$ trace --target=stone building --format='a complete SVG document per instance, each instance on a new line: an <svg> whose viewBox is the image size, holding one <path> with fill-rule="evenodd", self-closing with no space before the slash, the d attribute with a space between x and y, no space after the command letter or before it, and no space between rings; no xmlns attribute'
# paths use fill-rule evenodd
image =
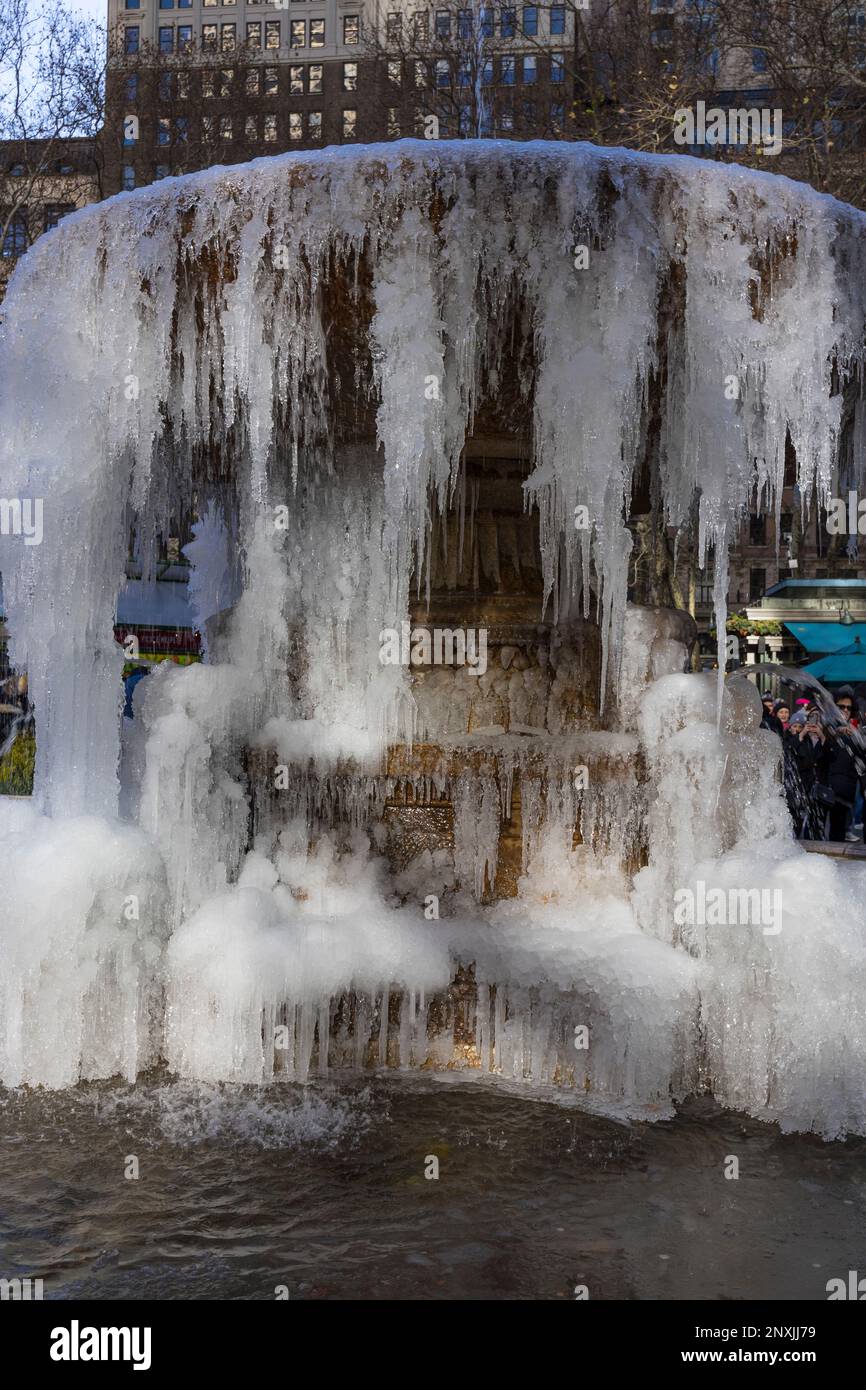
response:
<svg viewBox="0 0 866 1390"><path fill-rule="evenodd" d="M92 139L76 138L61 141L37 142L0 141L0 229L3 233L0 251L0 299L3 294L16 261L38 237L55 226L67 214L99 199L102 195L98 148Z"/></svg>

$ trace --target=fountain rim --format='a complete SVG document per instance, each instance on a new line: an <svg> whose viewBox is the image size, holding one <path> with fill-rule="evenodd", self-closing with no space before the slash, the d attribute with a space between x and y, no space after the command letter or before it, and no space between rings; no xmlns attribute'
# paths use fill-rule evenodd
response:
<svg viewBox="0 0 866 1390"><path fill-rule="evenodd" d="M100 221L131 207L157 210L176 205L179 213L235 188L255 187L260 177L297 171L301 188L305 171L326 181L332 172L369 165L385 176L409 164L435 175L436 171L470 174L497 164L513 168L545 161L551 174L562 176L584 163L620 181L646 174L653 183L671 179L682 195L699 197L706 186L726 179L731 196L742 190L769 196L783 186L799 195L804 206L821 207L838 222L847 221L853 231L858 225L866 236L866 212L785 174L675 152L654 153L581 141L474 139L429 140L405 138L386 142L333 146L265 155L242 163L216 164L181 175L170 176L133 190L123 191L70 213L58 226L40 239L21 262L34 258L33 252L50 254L57 238L72 235L76 227Z"/></svg>

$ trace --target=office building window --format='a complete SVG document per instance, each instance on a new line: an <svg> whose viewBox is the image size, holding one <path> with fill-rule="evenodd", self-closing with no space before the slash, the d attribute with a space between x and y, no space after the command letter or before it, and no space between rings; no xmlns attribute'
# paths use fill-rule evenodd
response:
<svg viewBox="0 0 866 1390"><path fill-rule="evenodd" d="M515 82L515 58L512 56L504 56L501 60L501 82L505 85L513 85Z"/></svg>
<svg viewBox="0 0 866 1390"><path fill-rule="evenodd" d="M262 25L261 21L253 21L246 24L246 39L247 45L251 50L258 51L262 49Z"/></svg>
<svg viewBox="0 0 866 1390"><path fill-rule="evenodd" d="M264 91L266 96L274 96L279 94L279 69L274 67L269 67L265 69L264 78Z"/></svg>
<svg viewBox="0 0 866 1390"><path fill-rule="evenodd" d="M291 142L297 142L303 140L302 114L295 112L289 113L289 137Z"/></svg>
<svg viewBox="0 0 866 1390"><path fill-rule="evenodd" d="M127 102L136 102L138 98L138 75L131 75L126 78L126 98Z"/></svg>
<svg viewBox="0 0 866 1390"><path fill-rule="evenodd" d="M550 123L552 132L557 135L561 135L564 127L564 103L551 103L550 110Z"/></svg>
<svg viewBox="0 0 866 1390"><path fill-rule="evenodd" d="M139 51L139 45L140 31L139 26L125 26L125 54L137 54Z"/></svg>
<svg viewBox="0 0 866 1390"><path fill-rule="evenodd" d="M277 140L277 116L273 113L266 113L264 119L264 139L266 143L275 143Z"/></svg>
<svg viewBox="0 0 866 1390"><path fill-rule="evenodd" d="M171 100L172 94L172 75L169 73L159 73L158 90L159 99L163 101L167 101Z"/></svg>
<svg viewBox="0 0 866 1390"><path fill-rule="evenodd" d="M306 21L300 20L298 21L291 21L290 27L292 48L302 48L306 46Z"/></svg>
<svg viewBox="0 0 866 1390"><path fill-rule="evenodd" d="M550 64L550 80L554 83L560 83L564 81L565 72L564 71L565 57L564 53L558 52L551 53Z"/></svg>
<svg viewBox="0 0 866 1390"><path fill-rule="evenodd" d="M202 45L203 51L212 52L216 50L218 29L216 24L204 24L202 27Z"/></svg>
<svg viewBox="0 0 866 1390"><path fill-rule="evenodd" d="M188 99L190 95L190 76L189 72L181 71L176 74L177 94L178 98L184 100Z"/></svg>
<svg viewBox="0 0 866 1390"><path fill-rule="evenodd" d="M416 42L425 42L429 37L429 14L425 11L418 11L413 14L413 37Z"/></svg>
<svg viewBox="0 0 866 1390"><path fill-rule="evenodd" d="M388 81L394 85L400 86L402 78L401 64L400 60L389 60L387 67Z"/></svg>
<svg viewBox="0 0 866 1390"><path fill-rule="evenodd" d="M209 143L213 142L215 134L215 120L213 116L207 115L202 117L201 129L202 131L202 138L205 143Z"/></svg>
<svg viewBox="0 0 866 1390"><path fill-rule="evenodd" d="M258 96L261 92L261 69L256 67L247 69L245 77L245 87L246 95L251 96Z"/></svg>
<svg viewBox="0 0 866 1390"><path fill-rule="evenodd" d="M470 10L462 9L458 11L457 22L457 32L459 38L471 38L473 30L473 16Z"/></svg>
<svg viewBox="0 0 866 1390"><path fill-rule="evenodd" d="M202 97L207 99L215 97L215 72L211 69L205 69L202 74Z"/></svg>
<svg viewBox="0 0 866 1390"><path fill-rule="evenodd" d="M387 108L387 133L388 137L393 139L400 138L400 125L398 108Z"/></svg>
<svg viewBox="0 0 866 1390"><path fill-rule="evenodd" d="M491 57L483 61L481 75L483 85L489 85L493 84L494 78L494 61Z"/></svg>
<svg viewBox="0 0 866 1390"><path fill-rule="evenodd" d="M130 191L134 189L136 185L136 176L134 167L129 165L123 166L122 185L123 191Z"/></svg>
<svg viewBox="0 0 866 1390"><path fill-rule="evenodd" d="M494 33L494 17L492 8L486 6L481 8L480 13L480 32L483 38L492 38Z"/></svg>
<svg viewBox="0 0 866 1390"><path fill-rule="evenodd" d="M414 64L415 82L415 87L421 89L426 88L428 84L428 75L426 63L422 60L416 60Z"/></svg>
<svg viewBox="0 0 866 1390"><path fill-rule="evenodd" d="M501 21L500 30L502 39L510 39L516 37L517 27L517 13L515 9L509 8L503 8L501 12Z"/></svg>
<svg viewBox="0 0 866 1390"><path fill-rule="evenodd" d="M171 124L169 118L159 118L157 124L157 141L159 146L165 146L171 144Z"/></svg>
<svg viewBox="0 0 866 1390"><path fill-rule="evenodd" d="M321 94L323 91L323 64L311 64L308 69L309 77L309 84L308 89L311 94Z"/></svg>
<svg viewBox="0 0 866 1390"><path fill-rule="evenodd" d="M323 47L325 43L326 32L324 19L315 19L310 21L310 45L312 48Z"/></svg>
<svg viewBox="0 0 866 1390"><path fill-rule="evenodd" d="M46 232L57 226L60 221L69 213L75 209L73 204L56 203L46 205L44 212L44 229Z"/></svg>
<svg viewBox="0 0 866 1390"><path fill-rule="evenodd" d="M191 50L193 43L193 30L192 25L179 25L177 31L177 44L179 52L187 52Z"/></svg>
<svg viewBox="0 0 866 1390"><path fill-rule="evenodd" d="M303 65L292 65L290 68L290 94L303 94L305 89L304 82L305 69Z"/></svg>
<svg viewBox="0 0 866 1390"><path fill-rule="evenodd" d="M360 41L360 17L356 15L343 17L343 41L344 45L357 45Z"/></svg>
<svg viewBox="0 0 866 1390"><path fill-rule="evenodd" d="M235 49L236 45L236 25L233 21L232 23L223 23L221 26L221 46L223 51L231 51Z"/></svg>
<svg viewBox="0 0 866 1390"><path fill-rule="evenodd" d="M357 82L358 66L356 62L343 62L342 85L344 91L353 91L357 90Z"/></svg>
<svg viewBox="0 0 866 1390"><path fill-rule="evenodd" d="M528 85L536 83L537 77L537 60L535 55L524 55L523 59L522 76L523 83Z"/></svg>
<svg viewBox="0 0 866 1390"><path fill-rule="evenodd" d="M435 66L436 82L437 88L447 88L450 83L450 71L448 59L438 59Z"/></svg>
<svg viewBox="0 0 866 1390"><path fill-rule="evenodd" d="M158 32L159 49L161 53L172 53L174 50L174 30L173 26L160 26Z"/></svg>
<svg viewBox="0 0 866 1390"><path fill-rule="evenodd" d="M254 115L246 115L244 130L247 141L253 142L258 140L258 118Z"/></svg>
<svg viewBox="0 0 866 1390"><path fill-rule="evenodd" d="M219 123L219 133L221 141L231 141L233 138L233 130L232 117L229 115L221 115Z"/></svg>
<svg viewBox="0 0 866 1390"><path fill-rule="evenodd" d="M270 50L279 50L281 41L280 33L282 29L279 21L266 21L266 48Z"/></svg>
<svg viewBox="0 0 866 1390"><path fill-rule="evenodd" d="M397 12L390 12L387 16L386 26L387 40L390 42L398 42L402 32L402 14Z"/></svg>
<svg viewBox="0 0 866 1390"><path fill-rule="evenodd" d="M169 165L165 164L157 164L155 167L155 172L154 177L156 181L169 177L170 173Z"/></svg>
<svg viewBox="0 0 866 1390"><path fill-rule="evenodd" d="M126 0L125 7L128 10L138 10L140 7L140 0Z"/></svg>
<svg viewBox="0 0 866 1390"><path fill-rule="evenodd" d="M179 143L184 143L188 142L189 132L189 117L185 115L175 117L175 140Z"/></svg>
<svg viewBox="0 0 866 1390"><path fill-rule="evenodd" d="M523 7L523 29L524 35L532 37L537 36L538 30L538 7L533 5Z"/></svg>
<svg viewBox="0 0 866 1390"><path fill-rule="evenodd" d="M342 115L342 134L344 139L351 139L355 137L357 124L357 109L344 109Z"/></svg>
<svg viewBox="0 0 866 1390"><path fill-rule="evenodd" d="M550 35L562 35L565 33L565 5L552 5L550 13Z"/></svg>
<svg viewBox="0 0 866 1390"><path fill-rule="evenodd" d="M308 132L310 140L317 140L321 138L322 132L322 115L321 111L311 111L308 116Z"/></svg>
<svg viewBox="0 0 866 1390"><path fill-rule="evenodd" d="M435 20L435 34L437 38L442 40L449 39L451 35L451 15L449 11L445 10L437 10Z"/></svg>

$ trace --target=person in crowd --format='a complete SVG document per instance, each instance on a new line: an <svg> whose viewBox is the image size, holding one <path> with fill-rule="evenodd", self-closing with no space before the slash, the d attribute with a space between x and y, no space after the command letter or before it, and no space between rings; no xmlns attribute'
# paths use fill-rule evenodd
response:
<svg viewBox="0 0 866 1390"><path fill-rule="evenodd" d="M862 777L858 783L851 825L846 838L860 843L864 838L864 819L866 819L866 795L864 795L864 781ZM866 734L866 684L857 684L853 690L854 713L850 722ZM841 689L837 695L843 695Z"/></svg>
<svg viewBox="0 0 866 1390"><path fill-rule="evenodd" d="M762 695L763 714L760 723L761 727L767 728L776 733L781 735L783 731L781 724L777 718L774 711L776 702L771 694L767 692Z"/></svg>
<svg viewBox="0 0 866 1390"><path fill-rule="evenodd" d="M816 772L817 760L823 748L825 736L819 712L814 705L807 709L800 707L790 719L783 742L785 790L797 837L801 839L822 839L826 808L820 801L816 793L817 776Z"/></svg>
<svg viewBox="0 0 866 1390"><path fill-rule="evenodd" d="M843 710L851 727L858 727L860 720L860 712L855 693L850 685L842 685L835 693L834 698L838 708Z"/></svg>
<svg viewBox="0 0 866 1390"><path fill-rule="evenodd" d="M836 694L836 705L846 723L839 727L827 727L820 751L815 758L815 793L827 810L827 838L832 841L844 841L853 818L858 789L862 789L863 774L854 743L846 730L854 711L854 694L850 686L843 686Z"/></svg>
<svg viewBox="0 0 866 1390"><path fill-rule="evenodd" d="M791 711L789 705L785 701L780 699L775 702L773 706L773 712L774 716L780 725L782 730L786 730L791 716Z"/></svg>

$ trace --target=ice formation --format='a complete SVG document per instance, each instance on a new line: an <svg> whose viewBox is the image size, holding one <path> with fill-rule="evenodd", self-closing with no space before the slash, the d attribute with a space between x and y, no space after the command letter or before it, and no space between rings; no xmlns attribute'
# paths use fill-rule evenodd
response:
<svg viewBox="0 0 866 1390"><path fill-rule="evenodd" d="M830 1135L864 1128L864 913L845 869L810 861L791 841L771 745L737 683L682 674L686 649L668 618L628 609L629 502L646 480L668 525L698 524L702 556L714 550L718 631L724 636L727 546L754 496L778 508L788 439L804 495L828 496L841 462L853 480L866 314L866 230L861 214L786 180L704 162L589 147L485 142L400 143L291 155L166 181L71 216L20 263L4 307L0 364L3 495L44 499L44 544L0 536L0 558L15 659L27 668L39 726L35 806L5 808L4 873L15 885L1 908L3 1079L57 1084L144 1067L159 1052L184 1077L259 1081L344 1065L449 1063L457 1053L488 1070L662 1107L706 1081L730 1104ZM430 583L432 530L446 510L456 517L447 563L479 529L461 460L480 411L497 398L532 429L525 506L538 509L546 625L518 653L505 644L484 676L444 667L418 673L378 661L382 630L400 627ZM205 665L154 671L135 695L142 725L129 760L139 774L118 822L121 654L111 632L131 534L145 579L154 575L158 538L195 507L191 599L208 635ZM678 886L740 877L783 886L786 924L777 938L749 928L679 930L670 907ZM454 852L423 848L395 879L383 871L388 806L447 795L454 809ZM498 872L499 830L519 786L523 873L517 898L479 909ZM567 634L591 614L601 630L601 722L578 707L581 649ZM437 748L423 771L395 766L391 751L417 742ZM58 1058L40 1020L53 1010L67 1020ZM576 788L575 767L604 765L605 775ZM583 1024L596 1040L585 1056L573 1041ZM443 904L441 919L422 916L430 894ZM128 896L141 901L137 920L117 909Z"/></svg>

